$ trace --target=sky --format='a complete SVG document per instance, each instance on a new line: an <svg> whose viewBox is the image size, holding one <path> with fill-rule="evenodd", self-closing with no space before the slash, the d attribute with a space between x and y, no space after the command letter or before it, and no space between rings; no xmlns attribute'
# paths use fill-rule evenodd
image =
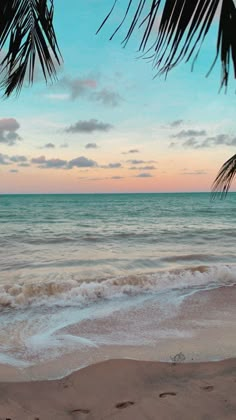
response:
<svg viewBox="0 0 236 420"><path fill-rule="evenodd" d="M220 61L216 64L210 75L206 75L214 59L217 25L215 24L204 44L193 71L190 63L180 65L169 73L167 79L157 76L150 62L141 58L138 49L141 32L134 33L128 45L124 49L121 43L127 25L109 42L109 37L122 19L127 1L119 0L111 17L98 36L96 32L111 6L110 0L70 0L70 8L67 0L55 0L55 28L64 63L58 69L58 81L46 85L38 68L33 88L25 84L19 96L0 100L0 193L97 193L210 191L211 185L221 165L235 153L236 141L235 96L235 82L231 76L227 94L223 90L219 93L221 70Z"/></svg>

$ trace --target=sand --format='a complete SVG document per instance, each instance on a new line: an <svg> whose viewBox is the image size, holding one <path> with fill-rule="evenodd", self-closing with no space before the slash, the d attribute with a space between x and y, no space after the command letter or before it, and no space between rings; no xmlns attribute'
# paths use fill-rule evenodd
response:
<svg viewBox="0 0 236 420"><path fill-rule="evenodd" d="M69 419L88 420L187 420L209 420L236 419L236 359L229 359L224 361L201 363L170 363L148 362L129 360L111 360L89 366L74 373L60 380L10 383L0 383L0 419L23 420L65 420Z"/></svg>

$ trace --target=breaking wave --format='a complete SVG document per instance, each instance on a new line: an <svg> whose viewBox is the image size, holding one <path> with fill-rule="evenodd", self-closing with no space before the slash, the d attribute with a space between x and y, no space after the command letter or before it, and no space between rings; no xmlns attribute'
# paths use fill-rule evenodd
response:
<svg viewBox="0 0 236 420"><path fill-rule="evenodd" d="M151 274L120 276L105 279L101 279L90 281L83 281L74 275L66 274L52 276L36 279L38 278L21 280L14 284L4 284L0 286L0 307L2 310L8 308L22 308L36 306L74 306L83 307L102 300L122 298L122 296L136 296L140 294L156 294L172 291L178 291L182 294L187 293L193 293L199 290L207 290L227 286L232 286L236 284L236 266L221 265L212 267L200 266L194 267L182 270L166 271L159 271Z"/></svg>

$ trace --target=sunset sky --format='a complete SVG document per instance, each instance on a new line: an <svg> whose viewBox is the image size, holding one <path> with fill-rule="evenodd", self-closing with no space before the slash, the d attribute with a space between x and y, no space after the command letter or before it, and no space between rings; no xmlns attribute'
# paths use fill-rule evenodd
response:
<svg viewBox="0 0 236 420"><path fill-rule="evenodd" d="M221 69L218 61L209 77L205 77L215 57L216 24L205 42L192 73L190 63L182 64L171 72L166 80L161 76L154 79L155 73L150 62L138 58L137 50L140 37L139 31L135 33L126 48L122 48L121 41L126 27L110 42L109 37L123 16L127 1L120 0L107 24L99 34L94 35L111 6L110 0L55 0L55 27L64 62L58 73L58 82L46 86L38 69L34 87L24 87L19 97L0 101L0 193L60 193L208 191L221 164L236 152L236 125L235 112L236 106L235 83L231 74L227 95L223 90L219 93Z"/></svg>

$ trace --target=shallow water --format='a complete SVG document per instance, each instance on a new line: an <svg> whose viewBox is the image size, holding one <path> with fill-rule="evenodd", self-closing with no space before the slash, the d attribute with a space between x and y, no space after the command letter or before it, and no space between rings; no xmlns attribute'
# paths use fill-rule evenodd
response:
<svg viewBox="0 0 236 420"><path fill-rule="evenodd" d="M181 342L186 346L196 335L196 324L200 318L200 313L196 312L188 327L177 320L186 302L190 302L194 295L208 296L208 306L201 309L208 321L208 311L214 311L215 290L220 292L224 287L231 291L236 283L235 247L236 225L236 194L231 193L225 201L211 202L209 193L189 194L32 195L0 196L0 363L20 368L34 367L54 362L62 357L73 356L72 370L97 360L120 354L124 357L135 355L145 358L145 349L149 359L154 347L156 356L163 359L159 350L167 341L173 343L173 350L181 350ZM212 359L231 355L226 341L223 349L212 355ZM218 310L225 322L231 317L225 316L224 302L218 303ZM58 367L52 375L63 374ZM218 325L223 335L225 325Z"/></svg>

